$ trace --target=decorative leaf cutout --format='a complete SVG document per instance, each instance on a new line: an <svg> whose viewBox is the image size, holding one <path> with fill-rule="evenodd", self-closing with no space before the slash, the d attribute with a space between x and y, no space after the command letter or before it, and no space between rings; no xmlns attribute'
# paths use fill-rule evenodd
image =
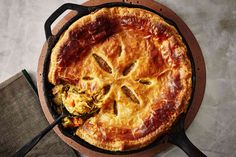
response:
<svg viewBox="0 0 236 157"><path fill-rule="evenodd" d="M93 56L96 61L102 69L109 73L112 73L112 69L107 63L104 59L99 56L95 54L93 54Z"/></svg>
<svg viewBox="0 0 236 157"><path fill-rule="evenodd" d="M125 76L130 73L130 72L133 68L135 64L136 63L132 63L130 64L126 67L125 67L123 71L123 75Z"/></svg>
<svg viewBox="0 0 236 157"><path fill-rule="evenodd" d="M127 87L126 86L122 86L121 88L124 94L128 97L134 102L138 104L140 104L139 100L137 98L133 92Z"/></svg>
<svg viewBox="0 0 236 157"><path fill-rule="evenodd" d="M113 111L115 115L118 115L117 105L116 101L114 101L113 106Z"/></svg>

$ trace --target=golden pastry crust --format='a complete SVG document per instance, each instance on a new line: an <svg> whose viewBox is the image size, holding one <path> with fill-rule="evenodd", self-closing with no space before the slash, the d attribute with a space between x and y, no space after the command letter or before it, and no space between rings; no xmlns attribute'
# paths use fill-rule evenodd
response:
<svg viewBox="0 0 236 157"><path fill-rule="evenodd" d="M99 105L100 111L96 114L88 119L77 129L76 134L89 143L103 149L114 151L120 150L137 149L147 145L169 129L180 114L186 111L191 94L192 88L192 80L191 65L187 55L187 49L180 36L174 27L166 23L162 18L155 14L142 9L135 8L116 7L112 8L104 8L81 18L72 24L62 35L52 51L48 78L51 83L55 85L64 84L70 84L81 90L85 90L90 98L109 85L109 89L99 98ZM70 97L76 102L75 98Z"/></svg>

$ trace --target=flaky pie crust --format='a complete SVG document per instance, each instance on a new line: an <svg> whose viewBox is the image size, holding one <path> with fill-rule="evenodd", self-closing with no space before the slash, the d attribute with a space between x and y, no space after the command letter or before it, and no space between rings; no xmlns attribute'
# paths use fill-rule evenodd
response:
<svg viewBox="0 0 236 157"><path fill-rule="evenodd" d="M77 128L76 135L93 145L103 149L114 151L136 149L143 147L149 144L162 134L168 131L180 114L186 111L192 90L192 80L191 65L187 53L186 45L183 42L181 37L175 28L167 23L158 15L142 9L137 8L115 7L111 8L104 8L90 14L79 19L70 26L61 36L52 51L48 79L53 85L66 84L70 84L94 94L105 86L109 85L109 91L105 93L99 106L99 112L86 120L81 126Z"/></svg>

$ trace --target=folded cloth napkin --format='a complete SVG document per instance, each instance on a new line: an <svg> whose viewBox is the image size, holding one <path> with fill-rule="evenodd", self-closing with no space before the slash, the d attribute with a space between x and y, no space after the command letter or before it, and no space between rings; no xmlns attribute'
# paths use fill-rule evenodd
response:
<svg viewBox="0 0 236 157"><path fill-rule="evenodd" d="M0 84L0 156L3 157L12 155L20 148L35 136L43 129L48 126L48 122L47 122L41 109L37 95L37 91L34 90L34 86L32 86L32 81L28 78L27 80L27 73L24 69L23 71L15 75L9 79ZM62 141L59 138L54 132L55 131L51 131L25 156L29 156L60 157L75 157L79 155L75 151Z"/></svg>

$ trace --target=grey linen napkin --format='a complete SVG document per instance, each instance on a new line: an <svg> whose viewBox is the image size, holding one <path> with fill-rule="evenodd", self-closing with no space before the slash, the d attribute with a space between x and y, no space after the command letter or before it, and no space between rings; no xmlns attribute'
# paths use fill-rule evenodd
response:
<svg viewBox="0 0 236 157"><path fill-rule="evenodd" d="M38 98L32 87L30 83L22 72L20 72L9 79L0 84L0 157L10 156L14 154L16 150L20 148L30 140L36 135L43 129L49 125L45 118L40 106ZM27 155L27 156L62 157L77 157L77 154L55 134L53 130L51 130Z"/></svg>

